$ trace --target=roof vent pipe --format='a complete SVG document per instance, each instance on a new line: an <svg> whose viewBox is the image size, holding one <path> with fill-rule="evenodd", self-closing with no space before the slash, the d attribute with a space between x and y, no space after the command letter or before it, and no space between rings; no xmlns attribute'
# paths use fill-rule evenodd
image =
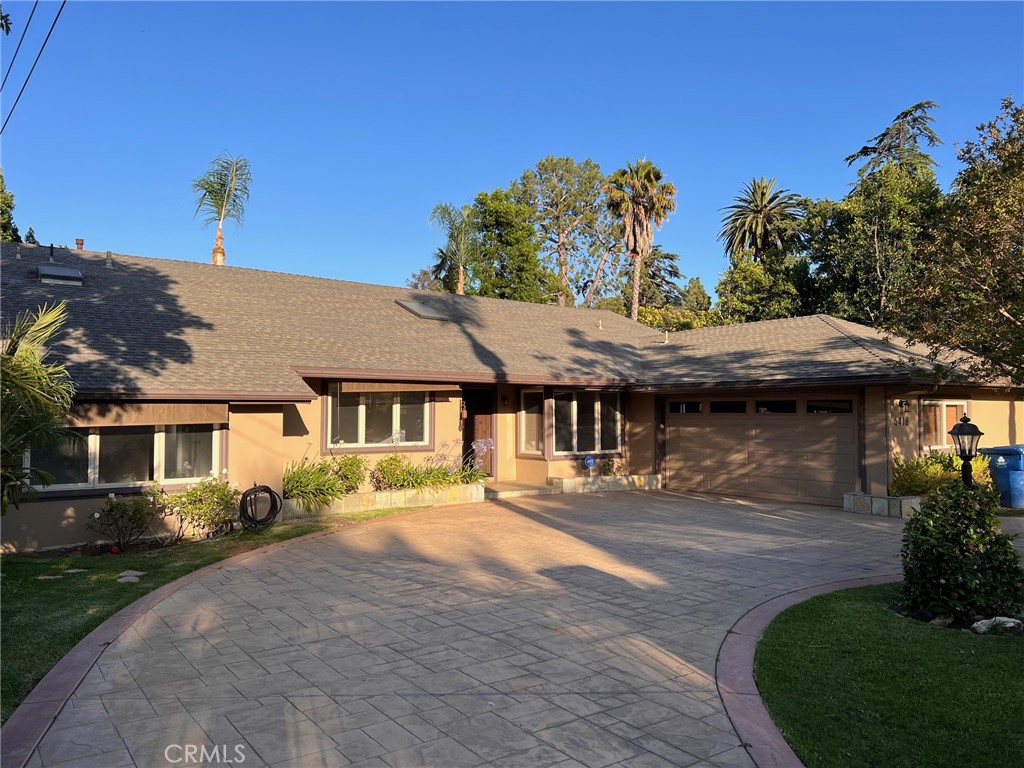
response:
<svg viewBox="0 0 1024 768"><path fill-rule="evenodd" d="M670 331L666 330L665 331L664 339L662 343L667 344L669 341L669 332Z"/></svg>
<svg viewBox="0 0 1024 768"><path fill-rule="evenodd" d="M603 319L599 319L598 325L598 329L601 330L603 330Z"/></svg>
<svg viewBox="0 0 1024 768"><path fill-rule="evenodd" d="M49 262L52 263L54 262L54 256L53 258L54 249L54 245L51 243L49 247Z"/></svg>
<svg viewBox="0 0 1024 768"><path fill-rule="evenodd" d="M16 245L15 248L15 257L16 261L21 259L20 249L20 245Z"/></svg>
<svg viewBox="0 0 1024 768"><path fill-rule="evenodd" d="M112 267L112 255L109 249L106 253L106 259L105 264L106 268L111 269Z"/></svg>
<svg viewBox="0 0 1024 768"><path fill-rule="evenodd" d="M80 251L84 251L84 239L80 238L76 238L75 243L76 241L76 250Z"/></svg>

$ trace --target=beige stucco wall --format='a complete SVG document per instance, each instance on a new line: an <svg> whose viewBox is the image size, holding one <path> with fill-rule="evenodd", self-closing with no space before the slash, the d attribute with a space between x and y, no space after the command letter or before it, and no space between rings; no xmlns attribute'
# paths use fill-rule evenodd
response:
<svg viewBox="0 0 1024 768"><path fill-rule="evenodd" d="M889 451L888 410L886 393L884 387L864 387L864 405L863 422L865 428L863 438L864 442L865 472L866 486L863 490L874 495L886 495L888 490L890 469Z"/></svg>
<svg viewBox="0 0 1024 768"><path fill-rule="evenodd" d="M228 455L229 480L243 490L256 483L270 486L280 493L282 489L283 449L282 433L283 425L283 410L281 405L232 405L229 415Z"/></svg>
<svg viewBox="0 0 1024 768"><path fill-rule="evenodd" d="M627 450L626 463L631 474L656 474L655 459L656 431L655 396L651 394L631 393L627 397L626 416L626 446Z"/></svg>
<svg viewBox="0 0 1024 768"><path fill-rule="evenodd" d="M1016 400L1011 393L981 392L975 394L969 402L968 411L972 420L984 433L980 447L990 447L1024 443L1024 401Z"/></svg>

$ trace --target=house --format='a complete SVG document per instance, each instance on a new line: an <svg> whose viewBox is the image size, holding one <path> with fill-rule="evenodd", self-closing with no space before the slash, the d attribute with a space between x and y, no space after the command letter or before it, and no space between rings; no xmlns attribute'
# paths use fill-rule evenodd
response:
<svg viewBox="0 0 1024 768"><path fill-rule="evenodd" d="M79 393L69 421L86 439L62 455L31 458L57 475L57 483L5 520L4 547L27 548L85 540L83 520L111 492L127 492L157 480L170 489L214 471L245 487L255 482L280 488L284 465L302 457L360 452L372 461L397 449L419 462L453 441L493 440L485 468L495 480L534 483L584 474L583 457L614 458L633 474L659 474L667 488L838 506L845 491L886 492L893 457L949 446L947 431L965 413L983 429L987 446L1024 441L1024 403L998 387L938 387L895 360L909 352L870 328L823 315L663 334L609 312L513 302L189 262L4 243L1 270L4 319L61 299L68 302L69 320L53 353L67 364Z"/></svg>

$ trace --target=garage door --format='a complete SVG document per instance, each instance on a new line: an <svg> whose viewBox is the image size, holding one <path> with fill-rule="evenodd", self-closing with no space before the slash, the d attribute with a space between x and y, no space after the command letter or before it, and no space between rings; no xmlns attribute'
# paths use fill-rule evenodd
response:
<svg viewBox="0 0 1024 768"><path fill-rule="evenodd" d="M857 410L853 396L820 398L668 399L666 421L666 486L671 489L701 491L740 496L841 506L843 493L858 489Z"/></svg>

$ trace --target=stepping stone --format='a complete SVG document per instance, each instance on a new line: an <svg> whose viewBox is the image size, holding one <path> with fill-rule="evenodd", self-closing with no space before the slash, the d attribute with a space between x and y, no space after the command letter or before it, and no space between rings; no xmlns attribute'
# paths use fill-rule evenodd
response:
<svg viewBox="0 0 1024 768"><path fill-rule="evenodd" d="M73 568L75 569L68 569L63 572L66 574L71 574L78 573L87 572L87 569Z"/></svg>
<svg viewBox="0 0 1024 768"><path fill-rule="evenodd" d="M42 580L53 580L60 579L63 577L59 575L43 575L36 578Z"/></svg>
<svg viewBox="0 0 1024 768"><path fill-rule="evenodd" d="M136 576L132 576L121 576L116 580L120 583L134 583L139 581L139 578Z"/></svg>
<svg viewBox="0 0 1024 768"><path fill-rule="evenodd" d="M136 577L141 576L146 574L143 572L132 570L126 570L117 575L120 577Z"/></svg>

